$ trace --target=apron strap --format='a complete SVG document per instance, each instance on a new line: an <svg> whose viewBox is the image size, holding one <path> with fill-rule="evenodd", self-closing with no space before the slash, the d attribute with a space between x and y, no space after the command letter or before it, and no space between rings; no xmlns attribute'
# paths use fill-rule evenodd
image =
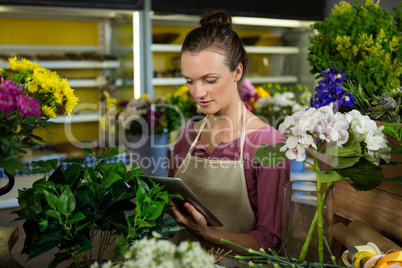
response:
<svg viewBox="0 0 402 268"><path fill-rule="evenodd" d="M240 156L239 161L243 162L243 154L246 132L246 125L247 109L245 105L243 105L243 115L242 113L243 121L241 136L240 141Z"/></svg>
<svg viewBox="0 0 402 268"><path fill-rule="evenodd" d="M199 137L204 128L207 123L207 119L208 115L204 118L202 125L201 125L198 133L196 137L191 145L187 154L191 156L191 154L194 149L196 145L198 140L199 140Z"/></svg>

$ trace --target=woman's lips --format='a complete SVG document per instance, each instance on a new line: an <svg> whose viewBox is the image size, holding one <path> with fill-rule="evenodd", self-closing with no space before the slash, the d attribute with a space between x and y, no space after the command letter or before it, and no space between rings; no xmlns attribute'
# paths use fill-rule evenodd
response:
<svg viewBox="0 0 402 268"><path fill-rule="evenodd" d="M211 102L212 104L212 101L199 101L199 105L202 107L206 107L210 105Z"/></svg>

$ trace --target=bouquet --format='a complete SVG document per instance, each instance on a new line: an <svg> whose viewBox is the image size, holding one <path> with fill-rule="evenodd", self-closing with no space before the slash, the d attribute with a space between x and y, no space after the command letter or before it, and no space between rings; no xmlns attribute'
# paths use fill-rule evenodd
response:
<svg viewBox="0 0 402 268"><path fill-rule="evenodd" d="M134 241L124 256L124 260L120 263L113 264L110 260L108 263L101 265L97 263L91 266L91 268L99 268L103 267L116 268L120 267L123 268L137 268L147 267L151 268L164 267L168 268L172 267L179 268L197 268L201 267L210 268L214 267L214 257L202 248L199 242L187 241L183 241L177 246L170 241L158 239L154 237L155 238L145 238ZM154 235L157 237L160 235Z"/></svg>
<svg viewBox="0 0 402 268"><path fill-rule="evenodd" d="M291 87L282 87L277 84L273 85L271 84L267 84L260 87L258 87L257 90L259 96L255 103L255 113L260 117L266 120L272 125L276 127L283 121L284 117L298 111L305 110L308 106L311 95L307 87L303 87L300 85L296 85L296 91Z"/></svg>
<svg viewBox="0 0 402 268"><path fill-rule="evenodd" d="M148 95L142 95L140 98L131 100L128 102L120 102L120 106L122 110L117 116L118 120L117 121L119 127L119 131L124 129L125 134L140 135L168 134L173 127L165 112L170 107L162 98L151 101L150 100Z"/></svg>
<svg viewBox="0 0 402 268"><path fill-rule="evenodd" d="M318 251L319 261L323 262L323 249L322 210L326 197L334 182L341 180L347 180L357 191L368 191L374 188L384 181L389 180L398 181L398 178L385 179L380 165L389 162L391 150L382 131L384 127L377 127L376 123L366 115L362 115L358 110L352 110L346 113L336 112L337 108L353 106L353 99L339 87L339 83L345 80L342 73L331 70L322 71L326 79L318 84L315 97L311 101L312 107L304 111L300 111L286 117L284 121L279 127L280 133L287 138L284 146L280 147L276 145L263 145L258 149L254 159L266 165L276 165L286 158L307 163L312 166L316 173L317 187L317 210L316 215L312 223L300 256L300 260L305 258L314 229L318 227ZM306 160L306 149L311 153L313 160L312 164ZM276 161L264 158L267 154L276 155ZM327 168L323 168L320 162L326 164Z"/></svg>
<svg viewBox="0 0 402 268"><path fill-rule="evenodd" d="M166 115L171 123L172 128L176 128L181 124L183 119L189 119L196 115L200 113L196 103L193 99L190 93L187 85L183 85L176 91L172 94L168 93L165 97L166 101L170 105L170 109L166 109Z"/></svg>
<svg viewBox="0 0 402 268"><path fill-rule="evenodd" d="M42 142L43 138L35 135L33 132L37 127L46 127L54 123L48 120L57 116L56 112L60 108L65 108L65 114L70 115L78 100L74 93L65 79L60 78L57 74L25 59L19 60L15 57L9 59L9 65L4 69L0 69L0 130L1 134L0 145L0 167L4 168L8 174L14 175L16 170L28 172L25 166L19 161L21 154L26 152L24 149L36 146L38 142Z"/></svg>

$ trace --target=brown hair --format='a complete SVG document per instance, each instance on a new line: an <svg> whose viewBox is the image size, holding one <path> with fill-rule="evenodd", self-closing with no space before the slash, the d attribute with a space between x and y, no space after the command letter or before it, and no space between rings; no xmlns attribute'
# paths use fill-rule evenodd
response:
<svg viewBox="0 0 402 268"><path fill-rule="evenodd" d="M232 20L230 15L225 11L216 11L211 13L207 13L202 16L200 20L200 27L194 29L188 33L182 45L181 52L197 53L205 49L212 47L216 48L224 52L226 57L226 63L230 70L233 72L240 63L243 65L243 73L241 79L243 78L246 70L248 60L248 56L238 35L235 31L232 30Z"/></svg>

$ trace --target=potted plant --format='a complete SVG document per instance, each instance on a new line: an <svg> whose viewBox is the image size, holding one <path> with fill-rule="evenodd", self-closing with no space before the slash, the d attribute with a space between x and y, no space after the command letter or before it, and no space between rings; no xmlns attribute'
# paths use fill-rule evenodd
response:
<svg viewBox="0 0 402 268"><path fill-rule="evenodd" d="M9 185L0 189L0 195L5 193L13 188L14 175L16 170L23 172L28 172L27 168L20 161L22 154L26 153L26 149L38 145L38 142L42 142L43 138L38 136L33 133L36 128L41 127L46 127L55 123L48 120L57 116L56 111L60 108L64 108L65 114L70 115L78 100L74 93L65 79L60 78L57 74L25 59L19 60L15 57L9 59L9 64L5 69L0 68L0 131L1 135L0 142L0 168L4 169L9 178Z"/></svg>
<svg viewBox="0 0 402 268"><path fill-rule="evenodd" d="M343 1L339 5L335 5L331 15L323 21L315 23L310 27L318 33L310 37L310 42L308 60L312 66L311 73L322 76L321 70L327 70L331 68L342 70L349 80L343 87L352 94L358 104L352 108L357 109L364 114L368 114L371 118L385 122L402 123L402 112L400 108L402 101L401 81L402 77L402 5L394 8L395 15L379 6L380 1L366 0L364 6L356 1L353 6Z"/></svg>
<svg viewBox="0 0 402 268"><path fill-rule="evenodd" d="M32 172L41 173L54 169L52 173L35 182L31 188L19 190L18 201L21 209L13 211L20 219L25 221L23 226L26 236L24 247L22 253L29 254L28 261L54 248L60 249L48 267L57 267L60 263L70 260L78 267L89 267L93 261L102 261L106 259L113 261L118 260L134 240L149 236L155 231L164 236L170 235L181 229L176 223L165 211L171 207L167 202L176 195L170 195L159 186L154 183L150 186L138 177L144 173L139 166L133 165L129 169L120 161L116 163L109 163L108 159L123 152L119 147L112 147L105 154L96 156L90 147L86 146L82 151L93 158L94 165L90 166L85 163L85 158L66 159L62 163L68 166L57 165L57 160L40 161L32 163L39 167ZM114 245L114 256L105 256L105 249ZM95 247L94 240L100 236L99 245Z"/></svg>

